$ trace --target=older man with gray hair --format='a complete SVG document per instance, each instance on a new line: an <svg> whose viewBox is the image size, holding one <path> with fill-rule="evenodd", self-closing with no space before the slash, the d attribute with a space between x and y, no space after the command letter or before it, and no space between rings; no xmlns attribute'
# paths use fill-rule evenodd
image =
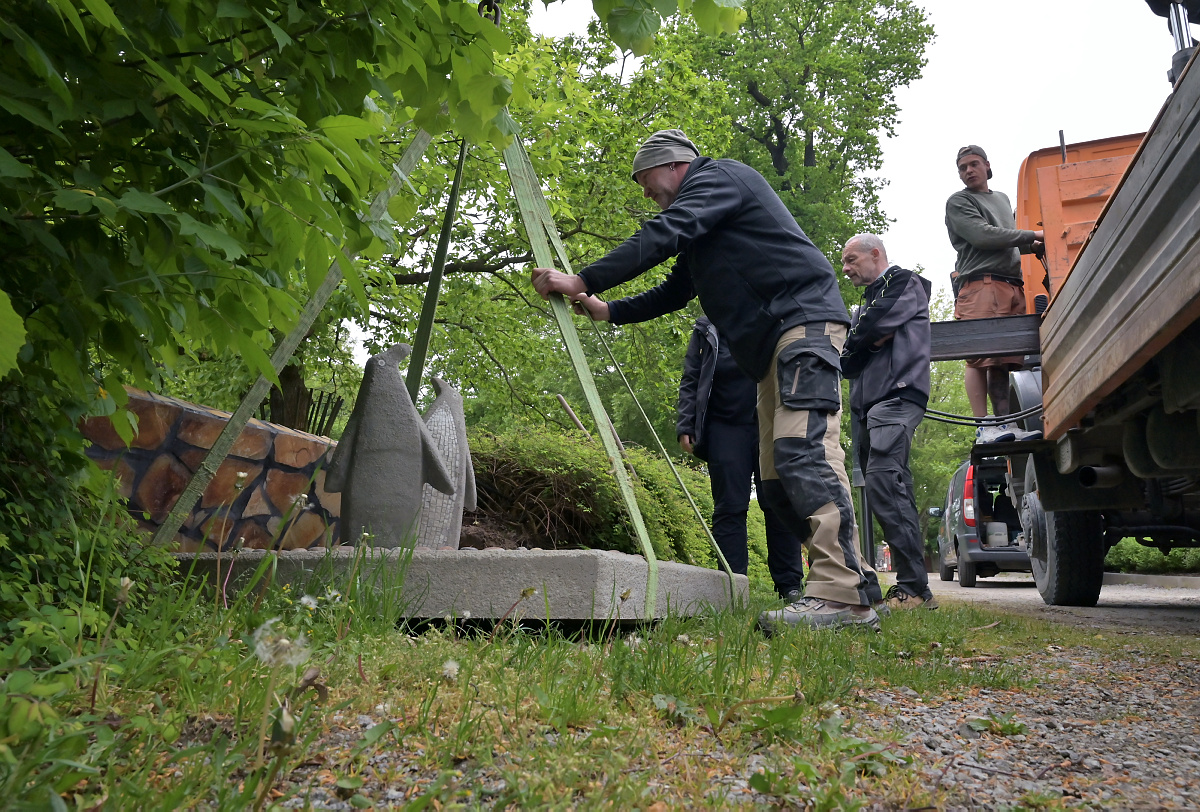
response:
<svg viewBox="0 0 1200 812"><path fill-rule="evenodd" d="M870 584L857 555L855 520L839 436L841 408L839 357L849 320L831 264L810 240L767 181L752 168L735 160L706 158L679 129L654 132L639 148L632 165L634 179L662 210L631 237L574 276L543 267L532 270L532 283L544 298L555 292L565 295L594 317L620 324L641 321L681 308L696 296L728 346L736 364L756 382L762 488L760 494L801 540L808 538L812 559L804 594L795 593L789 605L761 616L758 623L768 634L790 625L817 627L860 626L879 628L879 617L870 604ZM629 280L674 257L674 267L652 294L605 304L592 296ZM798 577L803 570L798 543L788 561Z"/></svg>
<svg viewBox="0 0 1200 812"><path fill-rule="evenodd" d="M865 288L862 302L852 317L849 335L842 352L843 374L851 380L851 408L858 448L858 459L864 474L870 509L880 523L893 554L898 581L886 595L888 609L938 608L929 587L909 459L914 432L924 415L930 391L930 347L929 300L932 283L913 272L890 263L881 239L873 234L860 234L848 240L842 254L843 272L854 285Z"/></svg>

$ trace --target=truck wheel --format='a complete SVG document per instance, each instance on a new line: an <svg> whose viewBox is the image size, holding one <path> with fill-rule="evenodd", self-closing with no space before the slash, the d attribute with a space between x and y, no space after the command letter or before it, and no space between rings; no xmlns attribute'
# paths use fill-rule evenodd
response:
<svg viewBox="0 0 1200 812"><path fill-rule="evenodd" d="M1103 582L1104 545L1100 514L1095 511L1042 511L1036 492L1027 492L1023 498L1022 523L1026 530L1031 566L1038 590L1047 605L1094 606L1097 602Z"/></svg>
<svg viewBox="0 0 1200 812"><path fill-rule="evenodd" d="M958 566L958 578L960 587L968 588L972 588L976 586L977 572L976 563L964 561L960 559Z"/></svg>
<svg viewBox="0 0 1200 812"><path fill-rule="evenodd" d="M941 581L946 582L954 581L954 567L948 566L939 553L939 576Z"/></svg>

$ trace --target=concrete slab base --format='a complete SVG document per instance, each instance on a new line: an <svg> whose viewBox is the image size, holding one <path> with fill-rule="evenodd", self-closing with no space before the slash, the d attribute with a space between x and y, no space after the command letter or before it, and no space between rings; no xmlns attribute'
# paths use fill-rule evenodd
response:
<svg viewBox="0 0 1200 812"><path fill-rule="evenodd" d="M1118 584L1141 585L1168 588L1191 589L1200 589L1200 576L1194 575L1157 575L1105 572L1103 578L1103 585Z"/></svg>
<svg viewBox="0 0 1200 812"><path fill-rule="evenodd" d="M183 553L175 555L181 569L211 583L224 583L230 596L252 584L256 572L275 587L290 583L294 589L316 595L333 588L345 594L355 578L359 588L393 592L408 618L443 618L558 620L641 620L693 615L746 603L749 579L735 574L733 581L722 571L671 562L659 562L658 602L646 613L647 564L643 557L601 550L426 550L339 547L331 549L285 551L243 550L239 554Z"/></svg>

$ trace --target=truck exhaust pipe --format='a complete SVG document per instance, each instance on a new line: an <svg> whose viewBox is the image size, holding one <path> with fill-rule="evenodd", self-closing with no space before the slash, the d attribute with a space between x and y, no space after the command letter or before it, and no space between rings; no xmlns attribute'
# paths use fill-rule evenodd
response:
<svg viewBox="0 0 1200 812"><path fill-rule="evenodd" d="M1123 472L1120 465L1101 465L1099 466L1083 466L1078 469L1078 483L1085 488L1110 488L1118 486L1123 481Z"/></svg>

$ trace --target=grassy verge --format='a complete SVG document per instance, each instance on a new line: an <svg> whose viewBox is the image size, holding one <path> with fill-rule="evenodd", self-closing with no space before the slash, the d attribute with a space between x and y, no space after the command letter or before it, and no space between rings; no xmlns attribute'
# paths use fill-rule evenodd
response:
<svg viewBox="0 0 1200 812"><path fill-rule="evenodd" d="M854 708L874 689L906 687L924 696L960 696L975 689L1024 686L1026 655L1047 645L1105 645L1090 635L961 606L885 618L883 633L790 631L766 641L754 626L755 615L770 602L760 595L749 610L663 623L630 631L599 629L584 635L456 619L415 631L397 624L400 609L386 589L359 590L351 582L313 596L251 591L226 608L220 598L193 591L167 591L89 653L51 668L28 666L7 673L2 697L7 735L0 741L0 790L11 804L42 808L264 808L343 801L361 807L484 806L526 808L692 806L722 807L748 801L851 809L864 796L923 804L900 742L853 727ZM62 645L77 645L66 628Z"/></svg>

